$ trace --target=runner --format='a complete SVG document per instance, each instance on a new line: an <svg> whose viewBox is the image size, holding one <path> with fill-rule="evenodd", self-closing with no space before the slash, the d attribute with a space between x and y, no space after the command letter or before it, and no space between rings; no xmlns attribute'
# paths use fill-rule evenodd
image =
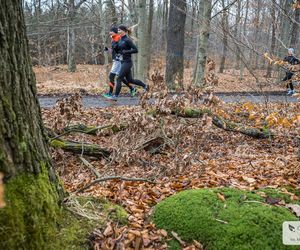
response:
<svg viewBox="0 0 300 250"><path fill-rule="evenodd" d="M292 78L294 74L294 73L289 70L287 72L286 70L286 75L282 81L288 81L287 84L287 95L291 95L295 94L294 86L293 85ZM283 61L285 61L291 64L291 65L295 65L300 64L300 60L295 57L294 54L294 50L293 48L289 48L288 50L288 54L284 59Z"/></svg>
<svg viewBox="0 0 300 250"><path fill-rule="evenodd" d="M111 48L109 48L105 47L105 51L110 51L112 54L112 58L113 62L111 70L109 76L109 92L104 94L103 93L103 97L110 99L113 99L113 91L115 84L115 79L117 75L118 75L121 68L120 55L118 52L118 42L119 42L121 38L119 34L118 33L118 28L113 26L110 30L109 34L111 37L112 41ZM132 98L136 93L136 88L133 87L124 79L123 83L129 87L131 96Z"/></svg>
<svg viewBox="0 0 300 250"><path fill-rule="evenodd" d="M137 53L138 53L138 49L137 48L130 37L131 33L131 30L126 27L127 26L121 25L118 29L118 33L121 37L121 38L118 44L118 52L121 56L120 57L121 63L121 67L117 81L117 84L115 94L113 97L114 100L117 100L119 95L121 91L123 81L126 81L132 84L140 86L146 91L149 89L148 85L139 80L135 79L132 78L132 74L131 69L133 65L131 57L132 54Z"/></svg>

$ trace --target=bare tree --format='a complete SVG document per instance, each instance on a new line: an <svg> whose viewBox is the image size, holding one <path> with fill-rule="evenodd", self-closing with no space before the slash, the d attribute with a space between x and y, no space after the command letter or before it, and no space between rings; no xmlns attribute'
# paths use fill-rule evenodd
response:
<svg viewBox="0 0 300 250"><path fill-rule="evenodd" d="M182 89L183 87L184 53L184 34L185 30L186 10L186 0L170 0L170 9L168 21L167 42L166 68L166 81L168 88L172 90L176 88L176 82Z"/></svg>
<svg viewBox="0 0 300 250"><path fill-rule="evenodd" d="M147 41L148 28L147 17L147 10L146 6L147 0L139 0L138 3L138 24L139 22L138 29L138 45L139 51L138 55L137 76L140 79L145 83L147 70L148 69L148 65L147 58L148 60L147 54L148 50L147 48L149 45L149 41Z"/></svg>
<svg viewBox="0 0 300 250"><path fill-rule="evenodd" d="M212 0L205 0L201 1L200 6L199 16L201 16L203 21L202 25L200 25L200 32L198 46L198 52L196 66L194 77L194 85L199 87L203 87L205 83L205 68L207 56L207 51L209 34L210 30L211 15L212 9Z"/></svg>
<svg viewBox="0 0 300 250"><path fill-rule="evenodd" d="M296 47L300 40L299 41L300 31L299 33L300 27L299 29L300 23L300 0L298 0L295 2L294 15L294 21L292 25L291 34L290 48L291 47Z"/></svg>
<svg viewBox="0 0 300 250"><path fill-rule="evenodd" d="M225 63L227 54L228 46L228 37L227 35L229 26L228 21L228 10L225 9L226 3L225 5L225 0L222 0L222 8L223 8L221 24L222 25L223 45L223 52L221 58L220 64L219 73L223 73L225 67Z"/></svg>
<svg viewBox="0 0 300 250"><path fill-rule="evenodd" d="M76 70L75 51L76 47L75 46L76 37L75 36L75 19L77 12L80 7L87 0L82 0L76 4L75 5L75 0L68 0L70 1L65 1L65 4L67 7L69 21L69 25L67 30L68 32L68 40L67 38L68 43L67 50L68 70L71 72L75 72Z"/></svg>

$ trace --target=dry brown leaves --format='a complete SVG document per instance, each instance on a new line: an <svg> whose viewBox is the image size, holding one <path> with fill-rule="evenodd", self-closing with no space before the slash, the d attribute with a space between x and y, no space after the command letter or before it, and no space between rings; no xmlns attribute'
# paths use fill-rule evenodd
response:
<svg viewBox="0 0 300 250"><path fill-rule="evenodd" d="M264 187L272 187L276 188L287 185L296 188L300 188L300 159L297 155L298 146L296 137L300 135L299 128L294 123L289 127L274 123L272 128L277 136L269 140L256 140L243 135L224 131L213 127L209 117L204 117L197 119L186 119L170 114L174 108L199 107L195 100L203 94L195 92L178 95L168 96L162 91L158 93L149 93L141 100L143 109L139 107L118 107L103 109L79 109L72 113L71 119L67 122L99 126L109 124L125 124L126 128L116 134L109 130L100 131L96 136L77 134L68 135L69 139L95 143L113 150L113 156L108 160L91 158L87 159L103 177L113 175L154 179L158 184L138 182L127 182L114 180L95 185L87 189L85 193L97 197L104 197L123 206L130 213L128 225L122 226L108 221L104 228L98 228L94 233L94 249L167 249L166 240L176 237L156 228L149 219L153 206L165 198L180 191L188 189L210 187L222 187L227 186L250 190L254 190ZM300 103L259 105L223 104L212 96L205 102L213 111L235 121L255 126L256 121L249 118L252 111L260 115L260 126L273 111L288 118L299 115ZM73 192L81 188L95 179L92 172L84 166L76 156L55 149L52 153L58 171L63 179L68 192ZM58 107L51 110L43 110L44 120L47 126L53 126L61 111ZM159 151L153 154L146 148L140 146L158 137L162 138ZM195 240L190 246L182 241L182 248L187 249L201 249L203 245ZM148 102L153 95L158 99L155 103ZM218 199L225 200L224 196L219 192ZM149 115L154 108L160 112ZM66 123L62 122L60 126Z"/></svg>
<svg viewBox="0 0 300 250"><path fill-rule="evenodd" d="M74 74L67 71L67 65L60 65L53 67L34 67L34 71L36 75L38 93L44 95L63 94L80 92L83 94L98 94L102 93L108 89L107 78L107 66L97 65L77 65L77 70ZM240 71L233 68L229 68L224 71L224 73L216 73L217 69L214 61L208 61L208 70L206 77L208 87L217 92L255 91L259 91L263 90L268 91L271 89L273 91L282 91L286 88L283 86L275 85L270 82L276 82L280 79L276 75L276 79L267 79L265 76L267 71L259 70L255 70L255 74L258 76L260 83L264 86L257 86L256 82L253 76L245 69L243 75L242 79L240 79ZM151 85L151 88L157 88L155 83L157 80L164 81L165 64L160 62L158 63L153 63L149 75L148 83ZM193 67L186 67L184 71L184 81L186 89L190 87L193 77ZM128 88L122 88L123 93L128 93Z"/></svg>

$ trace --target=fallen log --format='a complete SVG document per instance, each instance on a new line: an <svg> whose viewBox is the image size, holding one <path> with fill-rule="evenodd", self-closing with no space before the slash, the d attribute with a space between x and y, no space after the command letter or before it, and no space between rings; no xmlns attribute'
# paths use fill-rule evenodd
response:
<svg viewBox="0 0 300 250"><path fill-rule="evenodd" d="M109 176L105 177L99 178L93 181L84 187L76 191L75 193L79 193L84 191L94 185L98 183L110 180L119 180L126 181L143 182L147 182L152 184L156 184L156 182L148 179L142 178L134 178L119 176Z"/></svg>
<svg viewBox="0 0 300 250"><path fill-rule="evenodd" d="M208 109L196 109L186 108L182 110L177 110L173 112L172 113L185 118L199 118L203 117L204 114L211 116L213 120L213 124L217 127L223 129L227 131L237 132L254 138L258 138L262 139L271 138L273 135L269 129L261 128L255 128L231 121L214 114Z"/></svg>
<svg viewBox="0 0 300 250"><path fill-rule="evenodd" d="M109 150L102 148L98 145L94 144L84 143L73 141L69 141L61 139L51 139L49 142L50 146L55 147L53 148L58 148L77 154L92 156L99 157L103 157L107 158L109 157L111 153Z"/></svg>
<svg viewBox="0 0 300 250"><path fill-rule="evenodd" d="M95 126L89 126L82 124L74 124L76 125L71 125L64 128L63 131L64 132L70 133L73 132L83 133L92 135L96 135L97 132L103 129L108 128L112 128L113 126L113 125Z"/></svg>

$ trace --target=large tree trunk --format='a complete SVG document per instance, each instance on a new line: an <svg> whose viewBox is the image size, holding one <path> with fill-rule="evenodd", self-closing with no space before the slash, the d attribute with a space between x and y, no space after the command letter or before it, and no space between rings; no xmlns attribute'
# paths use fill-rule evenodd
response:
<svg viewBox="0 0 300 250"><path fill-rule="evenodd" d="M205 68L207 56L207 50L209 35L211 18L212 4L212 0L204 0L200 2L200 7L199 16L202 20L203 17L203 22L200 27L200 31L198 47L197 63L194 76L194 85L199 87L203 87L205 83Z"/></svg>
<svg viewBox="0 0 300 250"><path fill-rule="evenodd" d="M148 40L147 47L147 73L149 72L151 65L151 54L152 36L152 26L154 11L154 0L149 0L149 10L148 21L148 25L147 42Z"/></svg>
<svg viewBox="0 0 300 250"><path fill-rule="evenodd" d="M254 27L253 42L255 44L256 39L257 40L260 39L259 34L260 36L259 31L261 30L260 23L261 11L262 3L261 1L257 1L255 7L255 12L254 23L255 29ZM258 67L258 55L252 52L250 55L250 61L253 66L253 69L257 69ZM254 46L255 49L258 50L257 45L254 45ZM255 55L255 59L254 57Z"/></svg>
<svg viewBox="0 0 300 250"><path fill-rule="evenodd" d="M36 94L35 77L32 70L28 49L28 43L25 32L25 27L21 0L2 0L0 8L0 95L0 171L4 174L6 207L0 209L0 249L43 249L48 248L50 239L56 231L56 222L59 209L58 203L60 196L60 186L52 168L44 133L40 110Z"/></svg>
<svg viewBox="0 0 300 250"><path fill-rule="evenodd" d="M148 28L147 21L147 15L146 0L139 0L138 3L138 47L139 51L138 55L137 76L137 78L145 82L146 78L147 69L148 69L147 55L148 49L147 51L147 46L149 46L149 41L147 41Z"/></svg>
<svg viewBox="0 0 300 250"><path fill-rule="evenodd" d="M292 26L291 35L290 47L295 48L299 41L300 31L299 33L300 27L299 29L300 17L300 0L297 0L295 6L296 6L295 10L294 19L295 19Z"/></svg>
<svg viewBox="0 0 300 250"><path fill-rule="evenodd" d="M170 0L170 9L168 21L167 42L166 68L166 82L169 89L174 90L177 84L183 89L183 81L184 59L184 34L185 30L186 10L186 0Z"/></svg>
<svg viewBox="0 0 300 250"><path fill-rule="evenodd" d="M271 41L270 54L273 55L275 51L276 41L276 9L275 3L273 3L271 9L271 14L272 22L271 27L272 25L271 32ZM270 78L272 74L272 70L273 66L270 64L268 64L267 70L266 77Z"/></svg>
<svg viewBox="0 0 300 250"><path fill-rule="evenodd" d="M68 71L73 72L77 71L76 70L75 51L75 38L76 40L75 33L75 29L73 21L74 21L75 15L75 4L74 0L70 0L68 7L68 11L69 25L67 30L68 32L68 43L67 47L68 51L67 52L68 56L67 61L68 59Z"/></svg>
<svg viewBox="0 0 300 250"><path fill-rule="evenodd" d="M163 10L162 27L162 43L164 49L165 47L165 46L167 38L168 23L169 9L169 0L163 0Z"/></svg>
<svg viewBox="0 0 300 250"><path fill-rule="evenodd" d="M235 38L236 36L239 41L241 40L241 24L240 26L241 18L241 0L238 0L237 3L237 7L235 21L235 28L234 30ZM237 71L240 67L241 62L240 58L240 54L238 48L236 51L236 63L235 68Z"/></svg>
<svg viewBox="0 0 300 250"><path fill-rule="evenodd" d="M291 22L289 18L289 17L291 14L293 2L293 0L280 0L280 5L282 9L283 13L282 15L281 13L280 32L280 40L282 45L280 47L280 57L284 57L286 53L286 49L288 48L290 41L290 32Z"/></svg>
<svg viewBox="0 0 300 250"><path fill-rule="evenodd" d="M245 16L243 26L243 37L246 37L247 33L247 24L249 9L249 0L246 0ZM242 63L242 59L241 61L240 68L240 80L243 80L244 76L244 70L245 66L243 62ZM241 59L241 55L240 54L240 59Z"/></svg>
<svg viewBox="0 0 300 250"><path fill-rule="evenodd" d="M222 0L222 7L224 10L222 14L222 19L221 23L222 27L223 43L223 53L221 57L219 72L219 73L223 73L224 71L226 58L227 54L228 46L228 39L227 35L229 26L228 23L228 13L226 9L225 11L225 0Z"/></svg>

